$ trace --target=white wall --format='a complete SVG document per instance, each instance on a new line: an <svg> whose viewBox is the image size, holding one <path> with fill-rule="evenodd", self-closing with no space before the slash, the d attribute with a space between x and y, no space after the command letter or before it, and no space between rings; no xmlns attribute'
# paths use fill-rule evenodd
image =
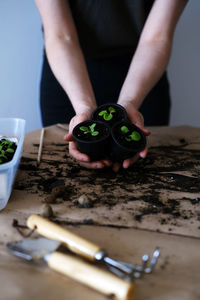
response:
<svg viewBox="0 0 200 300"><path fill-rule="evenodd" d="M27 119L27 131L33 130L41 127L39 108L39 84L43 43L41 29L41 21L33 0L0 0L0 106L0 117L19 117ZM200 10L200 1L196 0L190 0L180 20L176 30L172 55L169 66L169 75L171 86L172 104L171 125L188 124L200 127L200 122L199 118L200 106L199 96L200 86L199 74L200 70L200 36L199 32L200 24L200 20L199 16Z"/></svg>
<svg viewBox="0 0 200 300"><path fill-rule="evenodd" d="M0 0L0 117L19 117L27 120L27 124L26 128L28 131L39 128L41 127L38 97L39 99L39 89L38 91L41 62L42 48L42 39L40 19L39 15L34 3L34 0Z"/></svg>
<svg viewBox="0 0 200 300"><path fill-rule="evenodd" d="M190 0L183 13L176 29L172 54L168 70L169 70L169 77L171 85L172 106L171 119L171 125L187 124L200 127L200 16L200 0Z"/></svg>

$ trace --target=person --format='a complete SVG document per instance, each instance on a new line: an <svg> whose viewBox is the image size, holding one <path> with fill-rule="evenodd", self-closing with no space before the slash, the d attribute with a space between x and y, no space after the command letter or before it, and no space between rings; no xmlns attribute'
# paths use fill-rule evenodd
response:
<svg viewBox="0 0 200 300"><path fill-rule="evenodd" d="M99 105L108 102L116 102L125 108L131 121L143 130L147 137L150 133L144 126L161 125L168 125L170 112L170 95L166 69L170 55L175 27L186 5L188 0L71 0L34 0L41 16L43 28L45 45L40 91L41 110L43 126L47 126L58 123L69 123L69 132L64 139L69 142L69 154L79 161L80 165L89 168L102 168L111 166L116 173L120 169L120 164L106 159L92 163L87 155L79 152L73 139L72 132L75 125L90 118L92 111ZM147 147L137 155L124 161L121 166L128 169L139 157L145 158L148 151Z"/></svg>

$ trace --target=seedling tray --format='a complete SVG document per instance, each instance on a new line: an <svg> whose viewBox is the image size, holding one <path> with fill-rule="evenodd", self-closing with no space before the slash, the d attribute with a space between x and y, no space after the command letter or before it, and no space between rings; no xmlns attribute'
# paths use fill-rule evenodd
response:
<svg viewBox="0 0 200 300"><path fill-rule="evenodd" d="M13 157L12 160L6 163L0 164L0 210L2 210L7 204L10 197L15 178L20 161L22 153L25 134L25 120L17 118L0 118L0 139L4 138L13 141L17 144L17 148Z"/></svg>

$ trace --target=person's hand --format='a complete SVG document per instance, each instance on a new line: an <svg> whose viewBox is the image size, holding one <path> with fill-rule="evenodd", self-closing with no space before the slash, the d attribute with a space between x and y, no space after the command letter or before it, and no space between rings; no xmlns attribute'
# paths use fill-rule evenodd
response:
<svg viewBox="0 0 200 300"><path fill-rule="evenodd" d="M106 167L110 167L112 163L108 160L106 159L99 161L95 161L91 162L89 156L85 154L80 152L77 148L76 143L74 140L72 133L74 127L79 123L87 120L90 119L92 111L93 110L88 110L74 116L71 120L69 126L69 132L68 134L64 136L64 140L69 142L69 153L72 157L78 161L81 166L91 169L100 169Z"/></svg>
<svg viewBox="0 0 200 300"><path fill-rule="evenodd" d="M118 103L123 106L126 110L130 121L137 126L143 131L146 136L150 135L150 131L145 128L144 127L144 119L142 115L135 107L131 102L127 102L123 104L122 103ZM124 169L128 168L136 162L139 158L139 157L144 158L146 157L148 150L148 139L147 142L145 149L138 153L134 156L123 161L122 166ZM114 162L112 167L115 172L119 172L118 171L120 168L121 164L117 162Z"/></svg>

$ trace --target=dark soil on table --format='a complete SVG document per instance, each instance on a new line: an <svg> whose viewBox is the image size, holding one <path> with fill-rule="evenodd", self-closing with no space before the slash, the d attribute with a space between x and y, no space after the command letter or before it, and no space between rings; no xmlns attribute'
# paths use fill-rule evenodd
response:
<svg viewBox="0 0 200 300"><path fill-rule="evenodd" d="M112 226L112 213L117 205L122 204L122 210L131 213L136 223L142 223L144 218L148 216L154 217L159 214L160 229L162 225L169 224L173 226L178 226L178 220L183 220L189 224L200 219L200 198L195 195L200 193L200 151L184 148L188 145L185 141L180 141L180 146L172 146L168 147L164 146L150 148L149 153L146 159L138 161L134 166L126 170L122 169L116 175L111 169L101 170L88 170L81 167L69 157L66 154L66 145L63 145L63 154L61 155L62 151L59 152L60 160L42 160L41 165L37 169L35 160L23 157L19 168L21 173L16 182L14 188L20 190L27 190L28 192L48 196L52 194L52 190L57 186L63 186L62 191L59 197L55 197L55 203L66 203L70 209L81 207L76 199L82 194L86 194L92 203L91 208L80 208L91 210L98 213L98 209L106 206L109 222ZM61 144L52 146L54 155L58 155L56 148L61 148ZM190 209L186 210L182 206L186 201L189 205ZM135 208L128 207L131 202L135 202ZM89 223L95 224L95 220L89 218ZM163 197L164 192L168 192L168 198ZM183 197L181 193L185 193L188 195ZM181 195L175 198L173 194ZM120 214L118 217L120 227Z"/></svg>

